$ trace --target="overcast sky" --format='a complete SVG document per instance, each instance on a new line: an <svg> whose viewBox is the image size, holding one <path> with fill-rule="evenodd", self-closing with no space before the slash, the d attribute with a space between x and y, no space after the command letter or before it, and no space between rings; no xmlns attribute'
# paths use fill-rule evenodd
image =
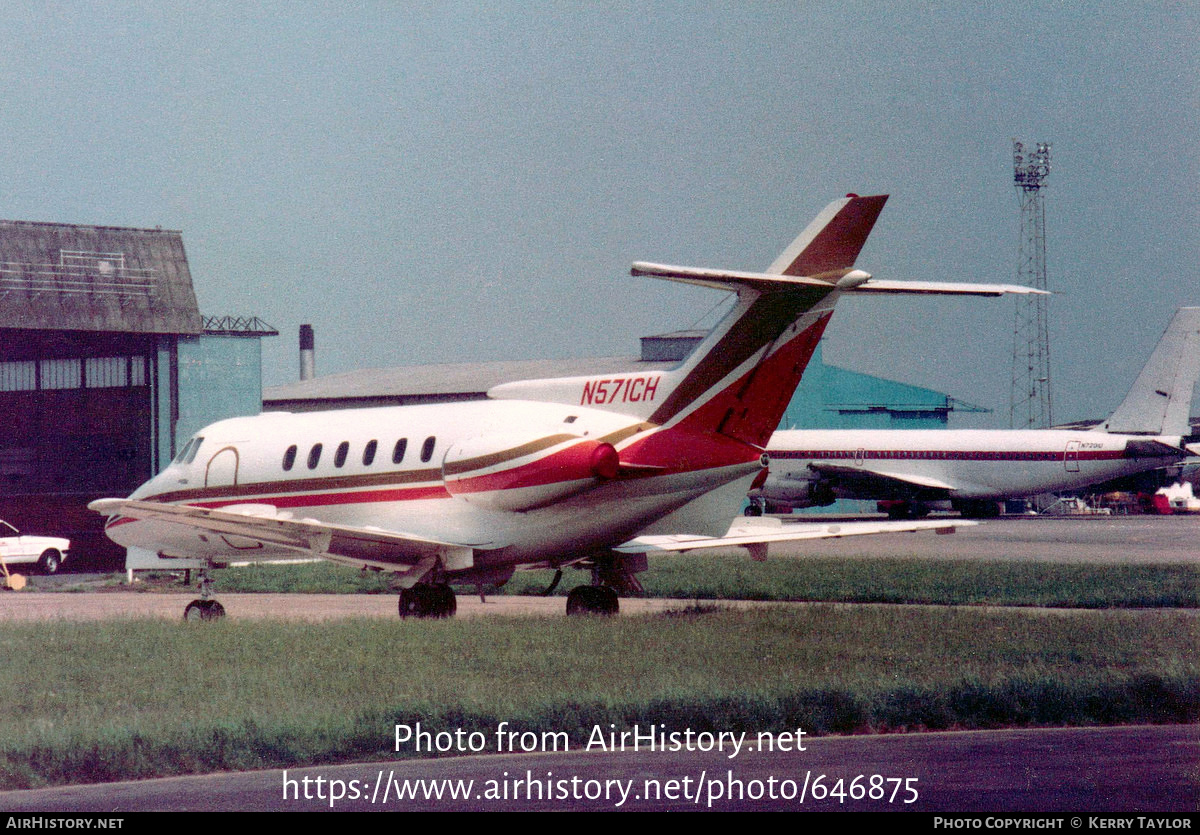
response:
<svg viewBox="0 0 1200 835"><path fill-rule="evenodd" d="M694 326L721 296L709 291L627 275L634 259L753 270L765 268L826 203L850 191L892 195L858 265L882 279L1015 281L1019 210L1012 182L1012 138L1054 143L1046 204L1055 420L1105 416L1119 402L1177 306L1200 305L1200 5L1192 3L877 3L871 2L737 3L254 3L7 3L0 6L0 138L4 219L182 229L201 310L208 315L258 315L282 332L264 346L264 384L295 380L298 325L314 324L320 374L400 364L635 354L638 336ZM841 304L826 335L826 362L940 390L997 411L980 425L1007 426L1014 307L1012 299L866 299Z"/></svg>

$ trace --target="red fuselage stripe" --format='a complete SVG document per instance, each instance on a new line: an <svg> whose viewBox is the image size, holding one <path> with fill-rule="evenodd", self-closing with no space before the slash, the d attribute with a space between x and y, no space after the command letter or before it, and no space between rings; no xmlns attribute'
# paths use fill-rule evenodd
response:
<svg viewBox="0 0 1200 835"><path fill-rule="evenodd" d="M1065 459L1081 461L1118 460L1125 458L1124 450L1036 451L961 451L939 450L790 450L786 451L772 450L768 453L772 459L849 460L956 460L1024 462L1029 461L1061 462Z"/></svg>
<svg viewBox="0 0 1200 835"><path fill-rule="evenodd" d="M308 507L365 503L377 503L429 499L446 499L451 497L441 484L435 486L374 490L333 492L271 496L258 496L250 498L241 496L201 501L184 501L180 502L195 507L218 508L237 504L258 503L269 504L279 508ZM147 497L147 501L155 501L156 497Z"/></svg>

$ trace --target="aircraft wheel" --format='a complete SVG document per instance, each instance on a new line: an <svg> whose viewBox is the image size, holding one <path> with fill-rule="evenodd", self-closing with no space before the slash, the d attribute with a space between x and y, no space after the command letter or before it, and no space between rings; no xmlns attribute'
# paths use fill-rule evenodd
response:
<svg viewBox="0 0 1200 835"><path fill-rule="evenodd" d="M398 604L400 618L444 618L453 616L456 611L456 598L452 588L447 584L430 585L420 584L408 589L401 589Z"/></svg>
<svg viewBox="0 0 1200 835"><path fill-rule="evenodd" d="M52 549L48 549L40 555L38 562L38 567L41 573L45 575L52 575L57 572L61 564L61 557L58 551Z"/></svg>
<svg viewBox="0 0 1200 835"><path fill-rule="evenodd" d="M399 616L403 618L427 616L427 595L424 591L429 587L420 585L400 590L399 599Z"/></svg>
<svg viewBox="0 0 1200 835"><path fill-rule="evenodd" d="M747 517L757 517L762 516L763 513L762 508L755 504L751 504L746 507L743 514Z"/></svg>
<svg viewBox="0 0 1200 835"><path fill-rule="evenodd" d="M216 600L206 600L198 599L189 603L184 612L184 620L189 622L212 621L219 620L225 616L225 611L222 605Z"/></svg>
<svg viewBox="0 0 1200 835"><path fill-rule="evenodd" d="M590 615L614 616L619 613L619 599L615 590L607 586L578 586L570 592L567 599L566 612L567 616Z"/></svg>
<svg viewBox="0 0 1200 835"><path fill-rule="evenodd" d="M435 594L435 612L434 617L444 618L453 617L456 612L457 603L453 588L447 584L441 584L433 587Z"/></svg>

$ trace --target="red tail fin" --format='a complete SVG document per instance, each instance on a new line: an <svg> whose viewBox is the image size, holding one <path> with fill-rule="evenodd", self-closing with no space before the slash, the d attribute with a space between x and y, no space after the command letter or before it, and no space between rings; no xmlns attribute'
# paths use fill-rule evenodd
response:
<svg viewBox="0 0 1200 835"><path fill-rule="evenodd" d="M649 418L660 425L675 420L695 431L713 431L756 446L764 446L783 414L832 312L835 283L852 267L882 209L887 195L870 197L851 196L831 204L795 239L766 273L754 278L712 271L703 278L706 283L722 282L739 292L739 303L676 373L682 375L668 397ZM823 279L799 283L781 278L785 276ZM770 281L770 274L782 276Z"/></svg>

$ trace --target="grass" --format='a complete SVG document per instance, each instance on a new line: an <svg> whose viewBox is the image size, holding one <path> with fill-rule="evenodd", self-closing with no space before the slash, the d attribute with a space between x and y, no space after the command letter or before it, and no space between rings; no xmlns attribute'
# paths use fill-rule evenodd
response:
<svg viewBox="0 0 1200 835"><path fill-rule="evenodd" d="M956 560L823 558L779 559L760 564L738 556L667 556L652 558L650 570L640 576L648 596L699 600L728 599L891 603L970 604L1104 608L1200 607L1200 567L1187 564L1139 565L1110 565ZM252 566L214 572L219 591L276 592L387 593L387 575L360 571L328 563L283 566ZM520 572L502 589L487 588L489 594L540 594L551 582L553 571ZM569 570L556 593L562 595L586 575Z"/></svg>
<svg viewBox="0 0 1200 835"><path fill-rule="evenodd" d="M394 725L419 722L429 730L493 730L504 720L515 730L565 731L578 748L594 725L666 724L668 729L785 730L801 727L809 733L1200 720L1200 619L1187 612L989 610L820 606L759 611L715 611L700 605L681 615L608 619L483 619L431 622L349 620L316 625L278 622L197 624L129 620L102 625L58 622L2 625L0 634L11 651L0 674L0 696L7 709L0 723L0 785L4 788L393 757Z"/></svg>

